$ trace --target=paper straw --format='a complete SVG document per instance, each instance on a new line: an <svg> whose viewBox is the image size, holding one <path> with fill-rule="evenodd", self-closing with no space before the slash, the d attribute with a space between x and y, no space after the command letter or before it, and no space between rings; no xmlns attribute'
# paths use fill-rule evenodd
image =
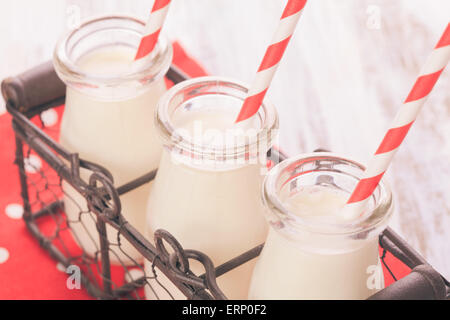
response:
<svg viewBox="0 0 450 320"><path fill-rule="evenodd" d="M343 216L349 219L353 219L361 215L366 204L391 162L396 152L400 146L438 79L445 68L450 58L450 22L438 43L427 60L422 70L409 94L397 114L391 126L385 135L375 154L371 160L361 179L358 183L348 200L342 212Z"/></svg>
<svg viewBox="0 0 450 320"><path fill-rule="evenodd" d="M307 0L289 0L285 8L276 31L262 61L245 100L238 116L235 122L239 122L249 118L256 114L263 101L265 95L273 78L279 63L297 24Z"/></svg>
<svg viewBox="0 0 450 320"><path fill-rule="evenodd" d="M140 59L146 56L152 52L158 40L159 35L167 15L170 3L170 0L155 0L149 19L145 27L144 31L135 59L136 60Z"/></svg>

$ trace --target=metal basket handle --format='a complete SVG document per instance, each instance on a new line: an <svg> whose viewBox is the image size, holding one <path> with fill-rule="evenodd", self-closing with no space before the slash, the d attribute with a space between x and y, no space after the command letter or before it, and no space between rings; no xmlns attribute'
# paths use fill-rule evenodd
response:
<svg viewBox="0 0 450 320"><path fill-rule="evenodd" d="M25 72L15 77L8 78L3 81L1 85L2 95L7 102L22 113L30 117L42 111L39 107L43 105L50 107L58 104L62 104L64 100L66 86L59 78L54 69L51 60Z"/></svg>
<svg viewBox="0 0 450 320"><path fill-rule="evenodd" d="M446 299L447 292L446 286L443 279L440 274L429 265L426 264L420 265L414 268L410 274L399 280L393 283L388 287L371 296L369 300L428 300L435 299L437 300Z"/></svg>
<svg viewBox="0 0 450 320"><path fill-rule="evenodd" d="M56 72L51 61L48 61L17 76L5 79L1 84L1 89L4 99L13 107L29 118L45 110L55 106L63 104L66 90L66 85L61 81ZM175 83L185 80L189 77L178 68L172 65L168 71L166 77Z"/></svg>

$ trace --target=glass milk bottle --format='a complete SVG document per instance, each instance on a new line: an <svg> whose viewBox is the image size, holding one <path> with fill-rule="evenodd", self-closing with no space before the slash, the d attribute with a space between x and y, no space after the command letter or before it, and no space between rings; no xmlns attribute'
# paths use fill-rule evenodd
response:
<svg viewBox="0 0 450 320"><path fill-rule="evenodd" d="M249 291L249 299L366 299L385 286L379 258L378 237L386 226L393 209L391 192L385 182L381 182L371 198L362 216L354 220L344 220L339 213L364 170L363 166L351 160L328 153L316 153L300 156L286 160L274 167L264 180L263 199L270 228L267 240L255 267Z"/></svg>
<svg viewBox="0 0 450 320"><path fill-rule="evenodd" d="M263 217L263 207L259 197L267 162L266 155L278 124L277 114L273 106L266 100L255 117L237 125L234 122L246 96L247 88L239 83L216 77L203 77L180 83L167 92L159 102L156 119L158 130L162 138L164 149L156 178L149 198L148 217L148 237L153 240L153 232L159 229L166 229L179 241L184 248L198 250L208 255L217 266L262 243L266 237L267 227ZM219 286L228 298L241 299L246 298L251 274L255 262L250 262L216 279ZM157 276L164 286L168 288L174 298L181 299L186 298L159 272ZM153 287L159 299L171 298L159 285ZM192 264L192 271L199 276L204 272L201 266ZM157 298L150 288L146 288L147 299ZM146 261L146 272L152 276L151 264Z"/></svg>
<svg viewBox="0 0 450 320"><path fill-rule="evenodd" d="M162 150L153 121L157 101L166 90L164 76L170 65L172 57L172 47L162 36L151 56L133 62L145 23L131 17L121 16L108 16L91 20L65 35L57 45L54 56L54 63L57 73L67 86L65 109L61 125L60 142L69 151L79 153L80 158L96 163L106 168L113 174L115 188L157 168ZM94 214L79 213L88 211L85 199L69 185L63 184L65 210L74 236L80 246L90 255L94 255L100 249ZM145 214L150 184L146 184L121 196L122 213L126 220L144 234L145 228ZM130 263L141 259L137 251L122 237L119 249L117 231L108 226L107 232L111 247L110 257L113 263ZM81 175L86 182L91 173L83 168Z"/></svg>

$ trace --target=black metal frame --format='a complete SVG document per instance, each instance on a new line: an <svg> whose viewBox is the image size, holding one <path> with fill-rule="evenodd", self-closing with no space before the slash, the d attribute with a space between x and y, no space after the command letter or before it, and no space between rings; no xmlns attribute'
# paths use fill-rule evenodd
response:
<svg viewBox="0 0 450 320"><path fill-rule="evenodd" d="M117 188L114 188L112 177L108 170L99 165L79 158L78 154L69 152L51 138L42 130L30 121L31 118L46 110L64 103L64 95L48 101L44 98L44 103L23 108L14 93L18 88L8 86L12 81L5 81L2 85L3 93L7 102L7 109L13 118L13 127L16 137L16 163L19 167L21 190L24 208L23 218L29 230L43 248L56 260L67 268L73 262L57 248L39 228L38 221L50 213L63 208L63 202L59 200L36 212L32 212L29 199L29 194L23 147L25 143L35 152L64 180L86 198L89 208L97 217L97 228L100 234L102 286L98 286L82 273L81 282L92 296L102 299L116 299L125 297L145 283L144 279L138 279L113 290L111 283L110 262L107 237L101 235L106 233L106 223L114 228L135 247L140 254L169 278L188 299L227 299L216 283L216 278L246 262L257 257L263 248L262 244L219 266L215 267L209 257L202 252L184 249L178 241L166 230L158 230L155 234L155 247L122 217L119 196L149 182L155 177L156 171L149 172L141 177ZM387 228L380 237L380 245L412 269L422 265L427 265L426 261L391 229ZM437 282L423 292L421 298L450 298L450 285L443 277L439 276ZM186 76L175 67L171 67L166 76L175 83L185 80ZM205 267L205 273L199 276L194 275L189 268L189 263L192 259L200 262ZM88 184L80 178L80 168L86 168L92 171ZM274 162L285 157L273 148L268 155ZM381 290L381 298L389 297L389 287ZM398 297L416 297L409 292ZM173 249L171 255L166 248L167 243ZM32 81L38 81L40 75L36 75ZM405 290L412 290L409 282ZM436 285L443 288L436 289ZM58 211L63 215L63 210ZM52 67L48 64L47 69Z"/></svg>

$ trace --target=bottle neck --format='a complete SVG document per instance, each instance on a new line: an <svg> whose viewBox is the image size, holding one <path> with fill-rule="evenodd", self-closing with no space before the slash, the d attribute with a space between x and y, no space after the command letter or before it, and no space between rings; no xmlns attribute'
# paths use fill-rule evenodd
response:
<svg viewBox="0 0 450 320"><path fill-rule="evenodd" d="M115 91L115 95L120 96L122 91L142 91L164 77L170 65L172 58L172 48L165 38L161 37L154 51L147 57L134 62L134 56L138 46L145 23L135 18L124 16L107 16L90 20L82 24L81 27L64 35L58 43L54 53L54 62L55 70L67 86L87 94L108 96Z"/></svg>
<svg viewBox="0 0 450 320"><path fill-rule="evenodd" d="M233 81L216 77L203 77L185 81L171 88L159 101L156 122L163 144L177 160L186 164L216 170L220 168L232 169L248 165L266 165L266 153L270 149L278 127L278 119L274 107L266 101L257 116L244 123L236 125L234 122L247 93L247 87Z"/></svg>
<svg viewBox="0 0 450 320"><path fill-rule="evenodd" d="M287 239L312 251L323 252L353 250L376 238L384 230L393 211L392 195L386 182L382 180L372 196L367 207L360 217L354 220L346 220L340 213L346 201L365 169L362 165L354 161L329 153L315 153L303 155L286 160L274 167L264 180L264 187L263 198L269 223L275 231Z"/></svg>

